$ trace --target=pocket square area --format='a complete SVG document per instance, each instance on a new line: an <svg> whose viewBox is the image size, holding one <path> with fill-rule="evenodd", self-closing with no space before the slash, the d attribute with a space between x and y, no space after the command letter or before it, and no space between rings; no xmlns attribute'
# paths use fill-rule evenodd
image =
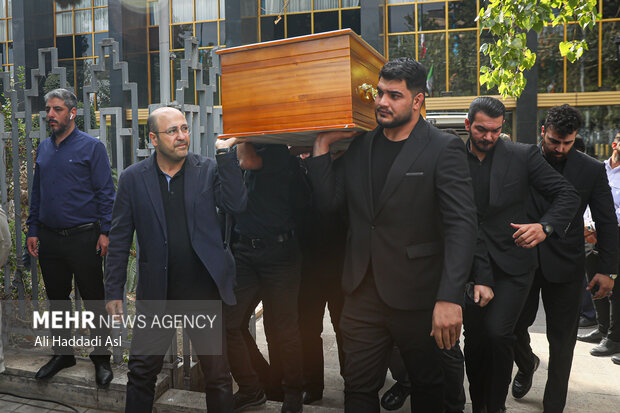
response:
<svg viewBox="0 0 620 413"><path fill-rule="evenodd" d="M408 172L404 175L407 176L423 176L424 174L424 172Z"/></svg>

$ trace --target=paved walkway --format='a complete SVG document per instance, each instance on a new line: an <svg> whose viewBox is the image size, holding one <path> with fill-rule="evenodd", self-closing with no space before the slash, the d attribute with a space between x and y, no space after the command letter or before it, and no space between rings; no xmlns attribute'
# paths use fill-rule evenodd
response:
<svg viewBox="0 0 620 413"><path fill-rule="evenodd" d="M593 345L577 341L569 387L568 400L564 413L620 413L620 366L612 363L609 357L600 358L591 356L589 352ZM548 345L545 333L545 319L542 303L535 323L530 330L533 350L541 359L540 366L534 377L533 386L529 393L521 400L516 400L509 394L507 401L508 413L543 412L542 401L547 374L548 362ZM335 335L327 314L324 320L324 342L326 370L324 399L316 404L331 407L342 407L344 402L343 391L343 380L339 373ZM262 322L258 322L257 329L257 340L263 354L267 354ZM391 387L394 382L388 373L386 384L380 394ZM409 402L397 413L410 413ZM471 405L468 397L465 413L471 413ZM469 386L465 382L466 394ZM513 378L516 373L516 367L513 373ZM580 332L589 331L585 329Z"/></svg>

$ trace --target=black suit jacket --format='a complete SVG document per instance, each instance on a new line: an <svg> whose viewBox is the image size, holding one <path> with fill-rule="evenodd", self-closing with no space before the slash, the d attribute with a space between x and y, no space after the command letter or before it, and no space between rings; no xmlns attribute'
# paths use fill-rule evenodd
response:
<svg viewBox="0 0 620 413"><path fill-rule="evenodd" d="M583 279L585 261L583 213L589 204L597 232L597 248L599 255L597 272L607 274L616 273L617 269L618 239L618 227L613 200L604 164L572 148L568 153L563 172L564 178L574 186L579 193L581 200L579 207L564 238L559 238L553 234L543 243L538 246L540 269L545 279L551 282L569 282ZM549 201L538 191L532 190L529 209L529 213L534 221L542 221L542 213L549 208Z"/></svg>
<svg viewBox="0 0 620 413"><path fill-rule="evenodd" d="M490 258L505 272L511 275L524 274L536 268L537 264L536 251L516 246L513 235L516 230L510 226L511 223L523 224L532 222L527 213L531 187L544 194L549 200L548 207L544 209L539 219L534 222L543 221L552 225L557 236L563 239L579 206L579 197L577 191L543 159L537 146L510 142L499 139L496 144L492 160L489 193L489 204L486 214L479 221L479 235L486 246Z"/></svg>
<svg viewBox="0 0 620 413"><path fill-rule="evenodd" d="M371 175L372 142L380 132L380 128L355 138L344 155L338 169L334 168L330 154L308 160L309 172L319 207L325 211L334 210L343 205L347 208L349 225L343 279L344 294L350 294L360 285L371 264L378 293L384 302L393 308L405 310L431 309L438 299L462 304L464 287L469 274L476 237L476 216L470 177L463 142L455 136L442 133L421 117L392 165L377 204L373 202Z"/></svg>
<svg viewBox="0 0 620 413"><path fill-rule="evenodd" d="M106 301L123 299L127 272L128 256L135 229L139 246L137 300L167 300L167 271L168 249L166 222L157 172L156 159L154 155L149 158L127 168L120 177L113 211L105 279ZM192 247L214 280L223 301L230 305L235 304L233 289L235 278L235 264L230 250L224 246L215 206L231 213L244 211L247 201L247 194L235 154L217 155L217 166L215 160L191 153L186 158L184 185L186 216Z"/></svg>

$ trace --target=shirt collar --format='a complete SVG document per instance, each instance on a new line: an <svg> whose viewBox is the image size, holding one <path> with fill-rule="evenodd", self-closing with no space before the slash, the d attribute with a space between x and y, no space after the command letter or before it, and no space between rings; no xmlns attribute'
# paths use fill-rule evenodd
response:
<svg viewBox="0 0 620 413"><path fill-rule="evenodd" d="M489 161L492 159L497 143L486 153L486 155L482 161L479 160L476 154L474 154L471 150L471 138L469 138L466 143L466 148L469 155L476 159L480 163Z"/></svg>
<svg viewBox="0 0 620 413"><path fill-rule="evenodd" d="M170 179L171 179L182 176L184 174L185 166L187 163L187 157L185 160L182 165L181 169L172 177L167 174L161 170L157 162L157 152L154 152L154 162L158 173Z"/></svg>
<svg viewBox="0 0 620 413"><path fill-rule="evenodd" d="M80 132L76 125L72 132L64 139L60 142L60 145L62 145L68 142L75 136ZM52 132L51 138L53 143L56 144L56 137L54 132Z"/></svg>

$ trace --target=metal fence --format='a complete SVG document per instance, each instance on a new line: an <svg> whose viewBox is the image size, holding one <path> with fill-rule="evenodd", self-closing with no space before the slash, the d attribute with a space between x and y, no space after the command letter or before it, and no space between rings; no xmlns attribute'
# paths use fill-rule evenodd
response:
<svg viewBox="0 0 620 413"><path fill-rule="evenodd" d="M15 249L15 261L4 268L4 298L17 295L19 316L24 319L27 300L35 310L39 308L38 298L40 290L37 258L29 257L29 272L25 267L28 256L24 254L25 229L24 225L34 173L34 148L48 136L45 125L45 112L40 110L43 93L41 86L50 75L58 76L59 86L74 91L67 83L66 68L58 66L58 53L56 48L43 48L38 50L38 67L27 70L31 87L26 89L16 74L0 72L1 89L6 110L10 107L10 120L5 118L4 111L0 111L0 194L3 207L14 224L12 229ZM113 169L118 177L129 163L134 163L149 156L153 150L146 136L139 136L139 125L137 83L129 81L128 62L120 61L119 43L109 38L100 43L97 55L101 56L96 64L87 68L85 75L86 82L81 99L82 107L78 108L78 117L82 117L85 131L101 140L107 149ZM214 107L214 98L219 72L219 59L214 50L201 56L210 60L207 74L199 57L198 41L194 36L185 40L185 58L181 60L180 78L174 88L174 101L150 105L149 112L159 107L170 105L177 107L185 114L192 133L190 151L213 157L216 136L221 130L221 107ZM122 93L122 101L127 103L123 106L97 106L98 111L93 110L98 95L104 91L98 78L112 75L120 76L121 82L112 93ZM171 371L173 387L177 381L177 368L179 364L177 343L174 339L163 368ZM184 333L183 350L184 387L189 388L191 357L189 340ZM8 334L25 334L25 329L5 329L2 335L5 342ZM123 362L122 349L114 348L113 360L118 363ZM82 307L77 285L75 290L75 305L78 310ZM187 92L197 95L196 103L186 101L185 97ZM27 294L27 274L31 277L31 293ZM122 330L123 343L127 342L127 330ZM93 113L98 113L98 119L92 119ZM7 131L7 122L12 124ZM7 165L7 159L11 159L11 164ZM208 75L208 83L203 82Z"/></svg>

